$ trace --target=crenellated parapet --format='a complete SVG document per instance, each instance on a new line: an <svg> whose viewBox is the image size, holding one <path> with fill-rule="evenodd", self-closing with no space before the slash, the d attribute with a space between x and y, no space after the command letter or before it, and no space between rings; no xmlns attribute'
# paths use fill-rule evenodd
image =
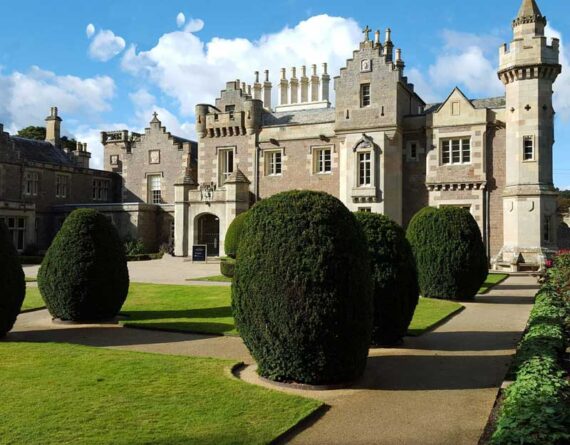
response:
<svg viewBox="0 0 570 445"><path fill-rule="evenodd" d="M551 44L548 44L548 39L544 36L534 36L523 39L515 39L510 44L505 44L499 49L500 64L498 75L500 80L506 85L515 81L520 80L540 78L554 81L561 72L561 66L559 62L560 42L557 38L552 39Z"/></svg>
<svg viewBox="0 0 570 445"><path fill-rule="evenodd" d="M196 105L196 132L200 138L214 138L252 135L259 131L261 127L263 107L263 101L256 97L262 96L264 87L259 82L259 76L256 72L256 81L253 86L242 83L238 80L226 83L226 89L222 91L220 96L216 101L216 106L205 104Z"/></svg>

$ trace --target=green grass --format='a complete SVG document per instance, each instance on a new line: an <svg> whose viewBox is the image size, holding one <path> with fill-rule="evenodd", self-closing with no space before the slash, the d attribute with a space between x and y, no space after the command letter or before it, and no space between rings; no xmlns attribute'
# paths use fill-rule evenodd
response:
<svg viewBox="0 0 570 445"><path fill-rule="evenodd" d="M484 294L490 291L495 285L499 284L508 278L509 274L495 273L489 273L484 283L479 290L478 294Z"/></svg>
<svg viewBox="0 0 570 445"><path fill-rule="evenodd" d="M194 278L187 279L187 281L199 281L218 282L227 282L231 283L232 282L232 278L227 277L223 275L218 275L214 276L210 276L206 277Z"/></svg>
<svg viewBox="0 0 570 445"><path fill-rule="evenodd" d="M26 282L37 282L37 278L35 277L30 277L26 276L25 279Z"/></svg>
<svg viewBox="0 0 570 445"><path fill-rule="evenodd" d="M47 445L54 444L170 444L253 444L268 443L319 407L322 403L250 385L230 377L225 370L234 363L224 360L120 351L65 344L0 342L2 401L0 405L0 442L7 444Z"/></svg>
<svg viewBox="0 0 570 445"><path fill-rule="evenodd" d="M26 287L26 295L20 312L26 312L28 311L40 309L45 307L45 304L37 287Z"/></svg>
<svg viewBox="0 0 570 445"><path fill-rule="evenodd" d="M461 304L451 301L426 298L420 298L420 300L411 323L408 330L408 335L414 336L418 336L436 327L449 317L463 309Z"/></svg>
<svg viewBox="0 0 570 445"><path fill-rule="evenodd" d="M158 329L229 335L237 335L230 305L230 289L226 287L187 286L144 284L131 284L129 297L121 312L129 318L121 323L126 326L153 329ZM457 303L441 300L421 299L410 328L410 335L419 335L435 326L443 320L464 307Z"/></svg>

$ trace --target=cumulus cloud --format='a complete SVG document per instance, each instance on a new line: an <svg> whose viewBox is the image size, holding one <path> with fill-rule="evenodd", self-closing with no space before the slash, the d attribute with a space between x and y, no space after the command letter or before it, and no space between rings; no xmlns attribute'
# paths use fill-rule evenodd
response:
<svg viewBox="0 0 570 445"><path fill-rule="evenodd" d="M415 69L408 71L408 76L416 85L418 93L428 101L443 100L455 86L458 86L474 97L486 97L504 94L504 89L497 76L498 56L498 48L501 42L499 38L487 35L479 35L448 30L444 30L442 34L443 46L434 63L429 66L425 72Z"/></svg>
<svg viewBox="0 0 570 445"><path fill-rule="evenodd" d="M110 101L115 93L115 84L112 78L105 76L100 76L89 78L82 78L70 75L60 76L50 71L43 70L34 65L28 72L15 71L10 74L4 74L0 71L0 87L3 93L0 100L0 121L21 128L25 126L42 123L51 106L57 105L62 113L75 115L82 118L92 118L100 113L110 110Z"/></svg>
<svg viewBox="0 0 570 445"><path fill-rule="evenodd" d="M105 62L111 59L122 52L127 44L122 37L115 35L111 30L100 30L92 40L89 49L89 54L93 59Z"/></svg>
<svg viewBox="0 0 570 445"><path fill-rule="evenodd" d="M546 31L546 35L550 38L556 38L560 39L560 62L563 67L562 72L559 76L554 85L554 107L564 121L570 121L570 47L565 46L565 41L561 33L547 24Z"/></svg>
<svg viewBox="0 0 570 445"><path fill-rule="evenodd" d="M95 26L91 23L89 23L86 28L86 34L89 39L94 35L95 31Z"/></svg>
<svg viewBox="0 0 570 445"><path fill-rule="evenodd" d="M176 18L176 23L179 28L183 26L184 25L186 20L185 15L181 12L179 12Z"/></svg>
<svg viewBox="0 0 570 445"><path fill-rule="evenodd" d="M252 84L254 71L269 69L274 85L278 81L280 68L329 62L330 73L336 72L357 47L361 37L360 26L352 19L320 15L309 18L293 27L287 27L276 33L265 35L256 41L243 38L227 39L217 37L205 42L193 33L203 26L203 22L197 19L187 23L184 29L162 35L154 47L146 51L140 51L133 45L123 55L122 66L125 71L137 77L144 77L168 96L178 101L182 115L193 115L195 103L206 102L212 103L228 80L239 78Z"/></svg>

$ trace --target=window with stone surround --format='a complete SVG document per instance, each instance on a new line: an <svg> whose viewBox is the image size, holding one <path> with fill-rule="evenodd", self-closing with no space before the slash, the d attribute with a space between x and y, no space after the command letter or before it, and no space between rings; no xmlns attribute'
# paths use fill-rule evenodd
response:
<svg viewBox="0 0 570 445"><path fill-rule="evenodd" d="M92 197L93 201L106 201L108 200L110 184L109 180L101 179L93 179Z"/></svg>
<svg viewBox="0 0 570 445"><path fill-rule="evenodd" d="M26 235L26 217L0 217L0 222L4 223L8 229L9 235L12 241L14 246L18 251L22 251L26 246L25 233Z"/></svg>
<svg viewBox="0 0 570 445"><path fill-rule="evenodd" d="M117 166L119 162L119 156L117 155L110 155L110 165Z"/></svg>
<svg viewBox="0 0 570 445"><path fill-rule="evenodd" d="M264 153L265 163L265 172L266 176L278 176L282 174L282 150L274 150L272 151L267 151Z"/></svg>
<svg viewBox="0 0 570 445"><path fill-rule="evenodd" d="M229 119L232 120L234 119L235 111L235 105L226 105L225 108L225 112L228 113L229 113Z"/></svg>
<svg viewBox="0 0 570 445"><path fill-rule="evenodd" d="M56 198L66 198L68 197L69 189L69 181L70 177L68 175L60 174L56 174Z"/></svg>
<svg viewBox="0 0 570 445"><path fill-rule="evenodd" d="M226 149L219 149L218 154L218 184L219 186L223 185L229 176L233 173L234 169L234 148L228 148Z"/></svg>
<svg viewBox="0 0 570 445"><path fill-rule="evenodd" d="M147 175L148 191L148 203L155 204L162 204L161 185L161 175L159 174Z"/></svg>
<svg viewBox="0 0 570 445"><path fill-rule="evenodd" d="M317 174L328 174L332 172L332 148L315 148L313 152L313 172Z"/></svg>
<svg viewBox="0 0 570 445"><path fill-rule="evenodd" d="M372 152L359 152L358 155L358 186L361 187L372 186L372 179L371 175L372 171Z"/></svg>
<svg viewBox="0 0 570 445"><path fill-rule="evenodd" d="M471 147L470 138L455 138L451 139L445 139L441 141L441 162L443 165L462 164L469 164L471 161Z"/></svg>
<svg viewBox="0 0 570 445"><path fill-rule="evenodd" d="M367 213L371 213L372 211L371 207L360 207L359 206L358 211Z"/></svg>
<svg viewBox="0 0 570 445"><path fill-rule="evenodd" d="M534 159L534 137L532 136L524 136L523 139L523 160L526 161L533 161Z"/></svg>
<svg viewBox="0 0 570 445"><path fill-rule="evenodd" d="M39 189L39 173L34 171L26 171L24 177L24 194L28 196L37 196Z"/></svg>
<svg viewBox="0 0 570 445"><path fill-rule="evenodd" d="M361 108L367 107L370 106L371 102L370 83L365 83L367 84L362 84L360 87L360 100Z"/></svg>

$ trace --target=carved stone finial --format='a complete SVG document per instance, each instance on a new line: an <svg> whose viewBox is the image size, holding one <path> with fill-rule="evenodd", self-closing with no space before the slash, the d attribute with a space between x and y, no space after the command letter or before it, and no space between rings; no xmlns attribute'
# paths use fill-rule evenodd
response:
<svg viewBox="0 0 570 445"><path fill-rule="evenodd" d="M368 25L363 29L364 39L364 41L369 41L369 34L371 31L371 30Z"/></svg>

